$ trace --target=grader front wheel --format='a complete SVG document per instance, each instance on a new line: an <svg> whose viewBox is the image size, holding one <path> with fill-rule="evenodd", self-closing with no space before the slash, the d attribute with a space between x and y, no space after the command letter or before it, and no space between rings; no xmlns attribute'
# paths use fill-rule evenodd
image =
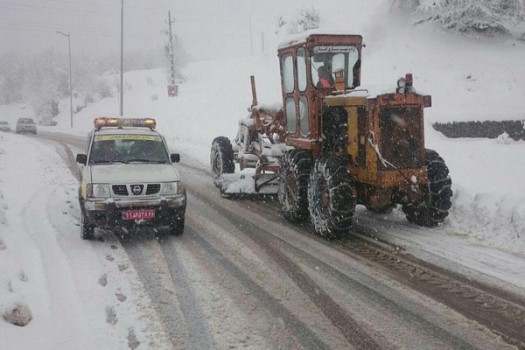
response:
<svg viewBox="0 0 525 350"><path fill-rule="evenodd" d="M320 236L327 238L339 238L343 236L351 226L356 204L356 200L354 182L344 162L340 158L330 156L317 160L311 172L308 190L308 198L310 217L315 230Z"/></svg>
<svg viewBox="0 0 525 350"><path fill-rule="evenodd" d="M230 174L235 172L235 166L233 158L233 151L231 143L229 139L221 136L214 139L212 143L210 155L210 162L213 179L215 186L220 187L220 178L222 174Z"/></svg>

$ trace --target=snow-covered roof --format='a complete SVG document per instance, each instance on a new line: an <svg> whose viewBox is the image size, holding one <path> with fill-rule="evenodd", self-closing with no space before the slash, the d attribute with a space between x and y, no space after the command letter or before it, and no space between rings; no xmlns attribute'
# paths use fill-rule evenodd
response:
<svg viewBox="0 0 525 350"><path fill-rule="evenodd" d="M350 33L346 31L338 29L315 29L307 31L302 33L290 35L284 38L279 42L278 47L279 49L285 47L292 45L306 42L307 38L312 35L359 35L354 33Z"/></svg>

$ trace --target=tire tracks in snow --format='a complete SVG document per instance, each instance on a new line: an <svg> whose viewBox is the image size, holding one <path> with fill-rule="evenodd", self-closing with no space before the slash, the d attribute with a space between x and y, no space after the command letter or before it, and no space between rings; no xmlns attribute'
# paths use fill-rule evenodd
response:
<svg viewBox="0 0 525 350"><path fill-rule="evenodd" d="M200 310L183 262L178 258L177 240L165 240L159 241L150 233L132 231L128 237L123 237L119 235L119 239L139 275L168 334L174 348L181 349L206 349L214 347L205 319Z"/></svg>
<svg viewBox="0 0 525 350"><path fill-rule="evenodd" d="M332 322L344 335L350 344L354 345L358 349L381 348L380 344L375 341L374 337L367 333L366 326L355 320L310 277L304 268L301 268L280 249L284 241L272 238L272 233L266 228L255 225L230 209L225 209L207 194L203 193L201 188L189 186L191 193L204 202L212 202L211 206L221 215L235 225L245 227L245 234L252 240L276 263ZM271 313L280 314L286 314L287 310L283 309L278 300L273 300L271 295L265 295L263 290L241 270L222 252L216 248L202 235L192 229L187 231L190 240L206 251L231 274L246 287L257 292L253 293L268 309L278 308ZM179 290L177 298L180 304L171 311L183 320L197 305L187 274L178 275L168 267L168 272L171 276L171 285L175 286L173 280L184 280L188 282L187 286ZM298 323L294 315L288 315L288 321L294 334L301 340L305 334L309 341L304 341L303 346L309 348L314 344L325 347L313 333L309 333L308 328ZM429 332L438 338L449 338L446 342L453 347L468 348L473 347L444 330L428 324ZM316 261L313 265L321 266L331 274L337 275L337 271L332 267L298 249L299 255L303 255L308 262ZM200 314L193 319L184 320L189 324L193 322L198 328L206 329L206 322ZM166 251L165 247L161 246L164 261L171 260L167 265L180 264L181 260L168 258L174 251ZM151 274L145 266L140 267L145 270L142 275L146 282ZM188 169L207 175L205 170L189 166ZM161 286L153 288L152 293L162 292ZM288 245L288 249L297 249L297 246ZM326 242L324 244L333 248L338 248ZM339 275L339 279L349 278L343 275ZM194 341L190 340L189 344L198 344ZM361 258L370 259L366 254ZM412 317L417 320L418 316L414 314ZM394 309L399 306L393 302ZM208 345L213 342L209 338Z"/></svg>

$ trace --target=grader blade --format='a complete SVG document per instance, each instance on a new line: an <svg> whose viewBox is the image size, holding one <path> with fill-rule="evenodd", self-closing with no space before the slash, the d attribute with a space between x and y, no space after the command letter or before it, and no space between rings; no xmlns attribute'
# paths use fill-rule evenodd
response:
<svg viewBox="0 0 525 350"><path fill-rule="evenodd" d="M223 195L274 195L278 193L278 186L279 174L262 174L258 175L252 174L222 174L220 180L220 190Z"/></svg>

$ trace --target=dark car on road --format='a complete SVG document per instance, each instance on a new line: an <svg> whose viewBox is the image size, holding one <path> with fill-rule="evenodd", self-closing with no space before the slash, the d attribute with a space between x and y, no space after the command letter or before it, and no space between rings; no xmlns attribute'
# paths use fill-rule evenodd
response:
<svg viewBox="0 0 525 350"><path fill-rule="evenodd" d="M30 133L37 134L37 128L35 123L33 119L31 118L19 118L16 125L16 133Z"/></svg>
<svg viewBox="0 0 525 350"><path fill-rule="evenodd" d="M11 131L9 124L7 121L0 121L0 131L7 132Z"/></svg>

